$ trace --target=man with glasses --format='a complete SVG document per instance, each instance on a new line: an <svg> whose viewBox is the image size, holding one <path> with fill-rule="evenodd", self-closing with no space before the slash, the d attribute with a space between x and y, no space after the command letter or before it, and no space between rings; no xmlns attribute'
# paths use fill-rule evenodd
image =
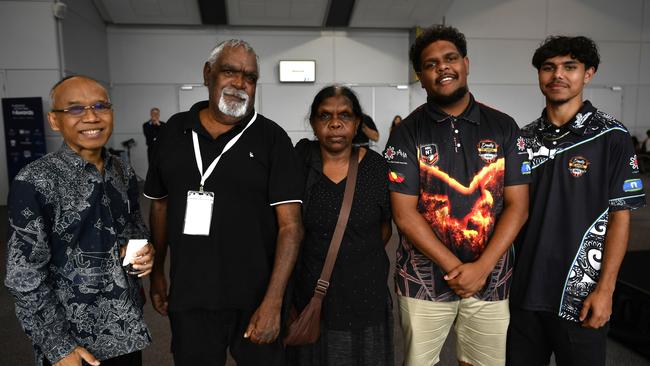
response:
<svg viewBox="0 0 650 366"><path fill-rule="evenodd" d="M119 159L110 155L104 147L110 137L113 126L113 112L106 89L93 79L82 76L71 76L55 84L50 93L52 108L47 117L52 129L61 133L64 142L59 150L31 163L21 170L12 183L8 203L8 251L5 284L15 299L17 317L33 343L37 365L82 365L83 361L92 365L141 365L141 352L151 341L143 316L140 277L150 273L153 262L153 248L150 243L138 251L130 262L137 275L128 274L123 267L124 248L129 239L148 239L148 232L140 215L137 183L133 170Z"/></svg>

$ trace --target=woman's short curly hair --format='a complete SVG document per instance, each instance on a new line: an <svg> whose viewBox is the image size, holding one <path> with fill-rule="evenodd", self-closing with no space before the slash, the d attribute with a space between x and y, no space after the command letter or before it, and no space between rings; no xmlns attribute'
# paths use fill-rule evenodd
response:
<svg viewBox="0 0 650 366"><path fill-rule="evenodd" d="M413 69L417 72L421 72L421 53L430 44L440 40L448 41L455 45L462 57L467 57L467 46L465 36L457 29L451 26L435 25L428 28L424 29L422 33L417 37L413 45L411 46L409 55L412 63Z"/></svg>
<svg viewBox="0 0 650 366"><path fill-rule="evenodd" d="M546 38L536 50L532 59L532 64L538 71L544 62L550 58L568 55L584 64L586 69L593 67L595 72L597 70L600 62L600 58L597 46L594 41L586 37L582 36L568 37L570 36L551 36Z"/></svg>

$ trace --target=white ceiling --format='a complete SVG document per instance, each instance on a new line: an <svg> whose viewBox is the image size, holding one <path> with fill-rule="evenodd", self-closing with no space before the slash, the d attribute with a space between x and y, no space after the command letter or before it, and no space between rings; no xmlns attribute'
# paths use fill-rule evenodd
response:
<svg viewBox="0 0 650 366"><path fill-rule="evenodd" d="M237 26L322 27L327 16L330 0L226 0L228 25ZM416 26L426 26L436 23L440 23L453 0L356 0L351 16L350 27L369 28L412 28ZM111 24L134 25L202 25L198 0L93 0L105 20Z"/></svg>

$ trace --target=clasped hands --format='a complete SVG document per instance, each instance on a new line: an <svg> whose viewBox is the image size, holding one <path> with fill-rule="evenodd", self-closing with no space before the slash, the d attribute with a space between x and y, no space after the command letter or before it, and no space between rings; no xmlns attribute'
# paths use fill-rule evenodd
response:
<svg viewBox="0 0 650 366"><path fill-rule="evenodd" d="M471 297L485 286L486 281L493 268L478 261L475 262L463 263L459 265L447 273L444 278L451 289L459 296L463 298L467 298Z"/></svg>

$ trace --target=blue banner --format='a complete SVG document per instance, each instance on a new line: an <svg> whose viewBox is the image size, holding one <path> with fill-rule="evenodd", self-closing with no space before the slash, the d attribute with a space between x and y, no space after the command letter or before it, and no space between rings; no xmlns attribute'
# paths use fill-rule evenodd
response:
<svg viewBox="0 0 650 366"><path fill-rule="evenodd" d="M31 97L27 98L3 98L2 103L6 145L7 163L9 182L11 182L15 176L24 166L46 154L42 100L42 97Z"/></svg>

